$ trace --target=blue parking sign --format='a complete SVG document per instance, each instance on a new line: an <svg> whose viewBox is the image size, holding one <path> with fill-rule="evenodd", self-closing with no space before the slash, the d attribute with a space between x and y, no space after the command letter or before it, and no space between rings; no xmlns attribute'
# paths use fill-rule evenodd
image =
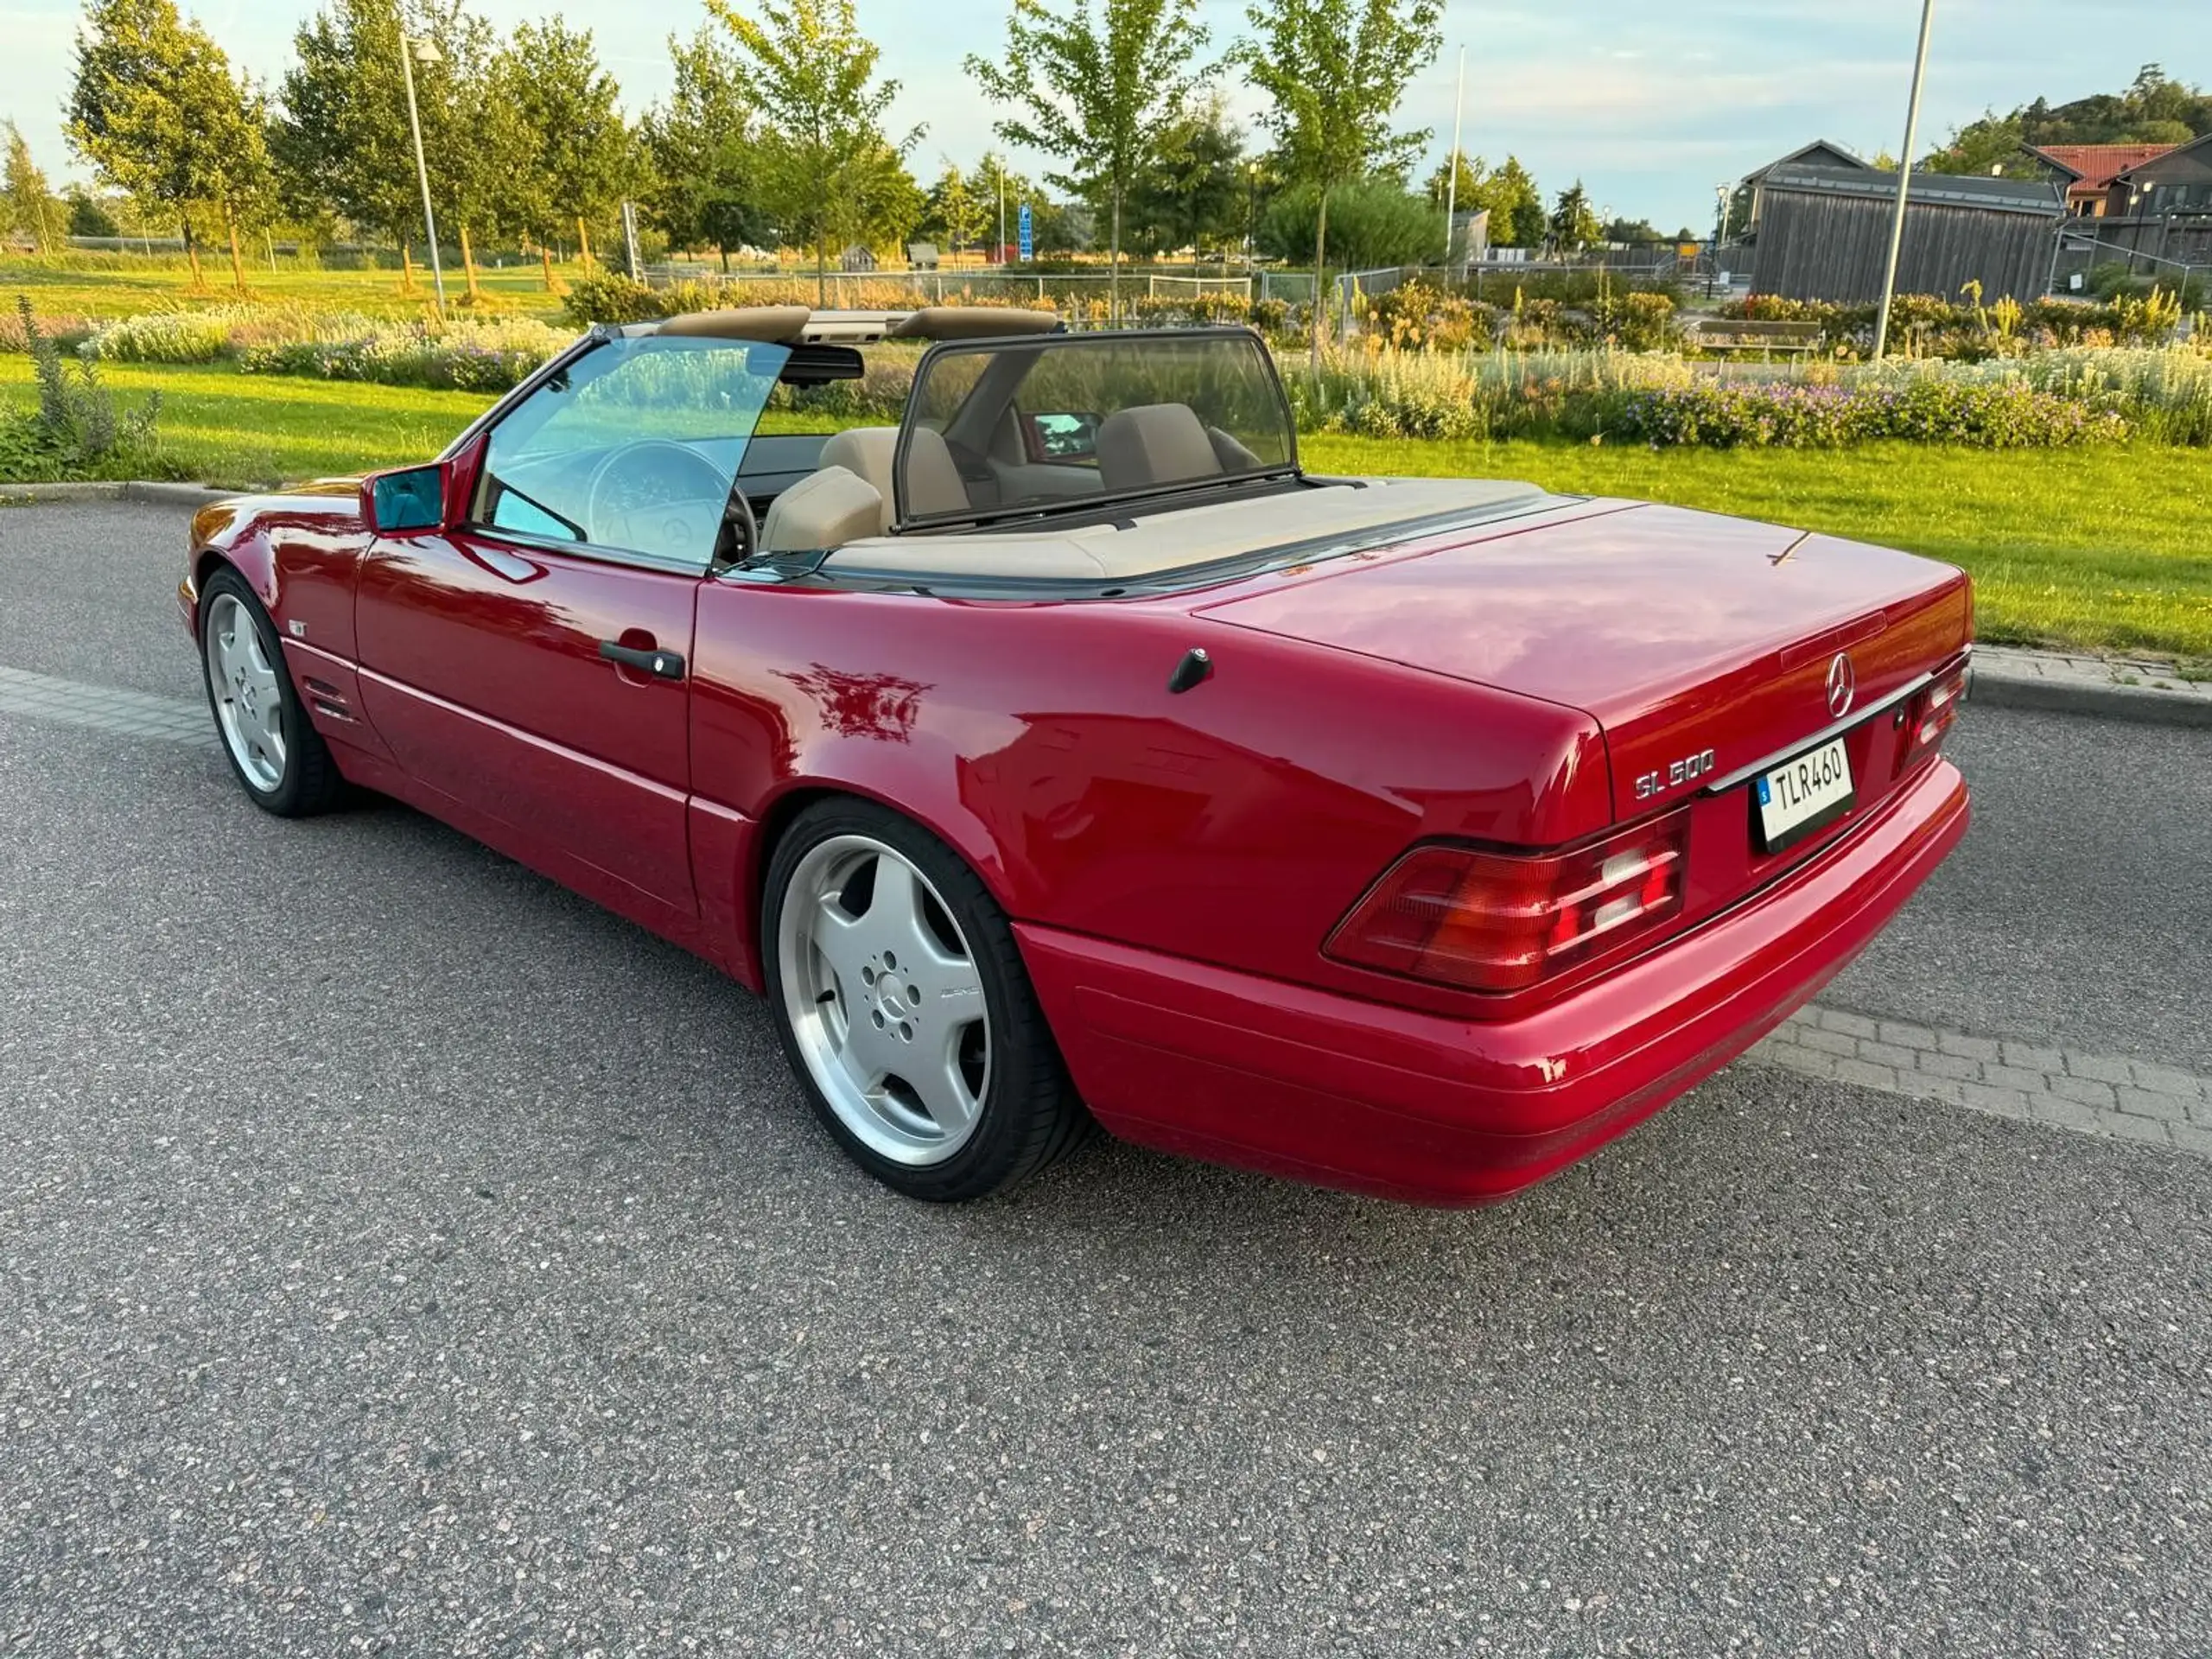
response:
<svg viewBox="0 0 2212 1659"><path fill-rule="evenodd" d="M1019 257L1021 262L1027 263L1033 258L1033 223L1030 205L1024 201L1019 207Z"/></svg>

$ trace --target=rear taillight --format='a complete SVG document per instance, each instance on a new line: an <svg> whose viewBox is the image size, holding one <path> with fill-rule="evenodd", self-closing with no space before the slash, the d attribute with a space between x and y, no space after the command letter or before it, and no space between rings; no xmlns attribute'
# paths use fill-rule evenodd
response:
<svg viewBox="0 0 2212 1659"><path fill-rule="evenodd" d="M1680 912L1688 818L1684 810L1577 850L1538 855L1515 855L1445 846L1417 848L1393 866L1334 931L1325 952L1336 960L1477 991L1505 992L1523 989L1576 963L1616 950Z"/></svg>
<svg viewBox="0 0 2212 1659"><path fill-rule="evenodd" d="M1964 658L1943 671L1908 703L1900 769L1939 749L1942 740L1955 720L1967 687L1967 666Z"/></svg>

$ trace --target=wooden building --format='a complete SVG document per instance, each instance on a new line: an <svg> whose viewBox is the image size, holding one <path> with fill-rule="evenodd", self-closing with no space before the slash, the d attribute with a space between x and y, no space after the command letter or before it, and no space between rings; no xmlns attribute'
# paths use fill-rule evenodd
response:
<svg viewBox="0 0 2212 1659"><path fill-rule="evenodd" d="M1970 283L1980 282L1985 299L2033 299L2046 291L2066 207L2064 189L2056 181L1915 173L1912 177L1898 276L1898 292L1956 296ZM1851 170L1824 160L1821 165L1784 160L1758 175L1758 212L1754 235L1754 289L1787 297L1859 303L1879 302L1899 175L1863 166Z"/></svg>

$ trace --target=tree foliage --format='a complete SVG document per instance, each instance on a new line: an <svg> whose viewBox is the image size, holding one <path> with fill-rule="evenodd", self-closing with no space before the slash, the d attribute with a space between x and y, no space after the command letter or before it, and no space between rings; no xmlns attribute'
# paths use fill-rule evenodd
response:
<svg viewBox="0 0 2212 1659"><path fill-rule="evenodd" d="M1056 15L1040 0L1014 0L1002 64L970 54L965 67L988 98L1015 111L994 124L1001 139L1040 149L1060 163L1051 181L1106 207L1109 217L1109 308L1117 315L1124 209L1141 171L1160 159L1164 137L1211 69L1196 63L1210 36L1196 17L1196 0L1102 0L1102 14L1094 17L1089 0L1071 0L1066 14Z"/></svg>
<svg viewBox="0 0 2212 1659"><path fill-rule="evenodd" d="M1246 15L1253 33L1230 54L1251 85L1270 100L1262 119L1275 136L1278 163L1287 179L1314 188L1316 203L1313 255L1317 294L1326 267L1327 223L1332 195L1340 187L1376 172L1403 174L1430 136L1428 130L1394 131L1392 123L1407 83L1433 60L1438 49L1441 0L1250 0ZM1319 361L1323 320L1319 304L1313 306L1312 349Z"/></svg>
<svg viewBox="0 0 2212 1659"><path fill-rule="evenodd" d="M573 29L556 14L542 23L522 22L493 62L491 95L518 123L519 162L512 182L506 228L526 231L543 243L560 234L580 216L595 222L608 221L637 176L638 145L619 108L620 88L599 60L591 31Z"/></svg>
<svg viewBox="0 0 2212 1659"><path fill-rule="evenodd" d="M668 43L675 74L670 98L646 114L639 124L645 163L644 189L648 215L678 247L713 246L721 251L726 266L731 247L767 244L775 237L773 222L762 206L758 190L746 104L730 51L709 28L702 27L687 44L671 35Z"/></svg>
<svg viewBox="0 0 2212 1659"><path fill-rule="evenodd" d="M0 170L0 229L29 236L36 251L41 254L54 251L60 245L60 218L46 175L37 165L28 143L15 122L0 123L5 132L4 170Z"/></svg>
<svg viewBox="0 0 2212 1659"><path fill-rule="evenodd" d="M755 119L753 159L761 202L781 226L787 243L813 247L818 276L826 270L831 242L899 239L919 217L923 198L905 167L904 157L922 135L920 127L894 140L883 126L899 83L875 77L879 49L858 28L852 0L760 0L758 19L737 10L732 0L707 0L709 10L728 29L737 48L731 63L736 85Z"/></svg>
<svg viewBox="0 0 2212 1659"><path fill-rule="evenodd" d="M129 194L146 210L162 212L182 226L197 283L200 270L194 234L194 213L217 213L229 231L234 278L242 291L245 283L237 242L242 227L262 220L271 205L271 169L264 137L265 112L258 96L233 76L226 57L203 29L181 18L173 0L89 0L76 41L75 75L66 110L69 143L104 182Z"/></svg>
<svg viewBox="0 0 2212 1659"><path fill-rule="evenodd" d="M1139 251L1157 254L1188 246L1199 252L1241 239L1246 226L1251 184L1246 171L1243 131L1230 118L1224 103L1217 95L1198 100L1179 112L1163 131L1155 156L1134 178L1124 208L1126 238Z"/></svg>
<svg viewBox="0 0 2212 1659"><path fill-rule="evenodd" d="M982 198L957 164L948 162L928 193L925 213L919 228L954 252L960 251L981 241L991 230L994 203Z"/></svg>
<svg viewBox="0 0 2212 1659"><path fill-rule="evenodd" d="M1579 251L1601 238L1602 226L1580 179L1559 194L1546 227L1552 246L1565 251Z"/></svg>
<svg viewBox="0 0 2212 1659"><path fill-rule="evenodd" d="M1371 178L1337 188L1329 202L1330 237L1338 259L1352 269L1434 262L1440 239L1439 210L1431 207L1427 200L1387 178ZM1312 249L1319 213L1319 188L1309 183L1292 186L1274 197L1261 221L1257 240L1262 251L1290 259Z"/></svg>
<svg viewBox="0 0 2212 1659"><path fill-rule="evenodd" d="M2145 65L2126 92L2094 95L2056 106L2042 97L2001 117L1993 111L1955 130L1947 144L1933 152L1923 164L1940 173L1984 175L1998 168L2012 176L2029 176L2039 171L2038 165L2020 152L2023 145L2184 143L2212 132L2212 92L2173 79L2158 63Z"/></svg>

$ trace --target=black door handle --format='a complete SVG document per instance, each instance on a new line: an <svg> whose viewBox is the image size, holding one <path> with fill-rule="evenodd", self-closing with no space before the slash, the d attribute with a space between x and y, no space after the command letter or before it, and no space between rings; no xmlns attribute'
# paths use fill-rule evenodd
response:
<svg viewBox="0 0 2212 1659"><path fill-rule="evenodd" d="M683 654L658 649L643 649L624 645L616 640L601 640L597 647L601 658L667 680L680 681L685 677L685 664Z"/></svg>

